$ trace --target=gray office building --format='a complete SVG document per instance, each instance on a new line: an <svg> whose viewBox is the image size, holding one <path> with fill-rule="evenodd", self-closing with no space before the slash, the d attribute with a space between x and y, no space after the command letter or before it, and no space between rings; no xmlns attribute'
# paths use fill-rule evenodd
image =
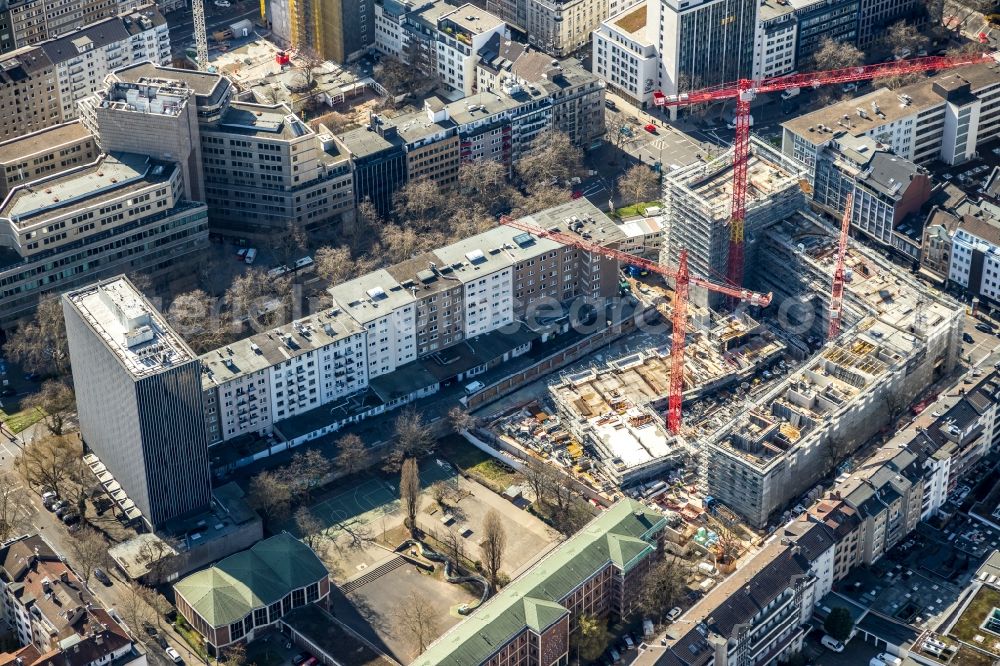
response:
<svg viewBox="0 0 1000 666"><path fill-rule="evenodd" d="M205 434L199 359L124 275L64 294L63 305L83 442L100 460L128 498L118 504L135 507L148 527L155 530L171 520L208 509L212 498L207 439Z"/></svg>

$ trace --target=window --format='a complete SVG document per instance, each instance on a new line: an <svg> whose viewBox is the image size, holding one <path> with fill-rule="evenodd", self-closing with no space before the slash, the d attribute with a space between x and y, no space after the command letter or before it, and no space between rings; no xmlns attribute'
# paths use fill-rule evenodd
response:
<svg viewBox="0 0 1000 666"><path fill-rule="evenodd" d="M268 608L260 608L254 610L254 625L260 627L268 624Z"/></svg>
<svg viewBox="0 0 1000 666"><path fill-rule="evenodd" d="M292 607L295 608L305 605L305 590L300 588L292 592Z"/></svg>
<svg viewBox="0 0 1000 666"><path fill-rule="evenodd" d="M313 602L317 600L319 596L319 586L318 582L310 585L306 588L306 602Z"/></svg>

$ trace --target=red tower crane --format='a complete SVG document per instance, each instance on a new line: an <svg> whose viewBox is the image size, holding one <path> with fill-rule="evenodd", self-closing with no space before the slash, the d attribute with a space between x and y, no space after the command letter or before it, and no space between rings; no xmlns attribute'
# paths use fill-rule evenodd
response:
<svg viewBox="0 0 1000 666"><path fill-rule="evenodd" d="M828 339L833 339L839 334L841 321L845 275L844 265L853 205L853 192L847 195L845 210L842 221L832 287L829 318Z"/></svg>
<svg viewBox="0 0 1000 666"><path fill-rule="evenodd" d="M571 233L544 229L533 224L503 216L500 223L542 238L547 238L567 246L574 247L593 254L615 259L620 263L630 264L673 279L675 283L672 316L671 368L667 423L670 432L676 434L680 431L683 384L684 352L687 319L686 314L688 291L691 284L766 308L772 300L772 293L763 294L714 282L699 276L691 276L688 270L686 250L681 252L678 269L671 269L656 262L597 244Z"/></svg>
<svg viewBox="0 0 1000 666"><path fill-rule="evenodd" d="M732 200L727 278L733 285L742 285L744 266L744 227L746 210L747 174L750 152L750 103L757 94L778 92L794 88L808 87L817 88L824 85L862 81L884 77L946 69L999 59L997 52L946 57L929 57L767 78L763 79L746 79L677 95L666 96L660 91L654 92L654 104L658 106L684 106L721 100L736 99Z"/></svg>

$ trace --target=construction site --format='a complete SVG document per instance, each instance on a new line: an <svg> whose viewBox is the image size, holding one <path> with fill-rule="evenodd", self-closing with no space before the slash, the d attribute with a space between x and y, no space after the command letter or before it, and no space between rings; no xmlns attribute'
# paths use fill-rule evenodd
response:
<svg viewBox="0 0 1000 666"><path fill-rule="evenodd" d="M681 251L686 249L692 273L711 278L726 275L730 234L729 222L733 195L733 151L728 151L707 162L698 162L664 175L664 209L667 222L667 239L662 249L661 263L677 265ZM804 167L758 139L751 138L747 170L747 188L745 232L748 248L752 246L759 231L783 219L794 212L805 208L805 197L801 187L806 177ZM724 298L718 294L708 294L706 303L715 309L721 306ZM697 301L705 300L706 294L693 292L691 297Z"/></svg>
<svg viewBox="0 0 1000 666"><path fill-rule="evenodd" d="M672 369L670 325L656 334L640 334L624 356L597 356L550 379L544 397L494 417L487 425L506 443L557 466L610 499L625 493L655 503L697 527L707 514L726 515L750 527L763 530L797 503L821 492L820 481L872 437L889 428L921 390L952 371L959 358L962 310L949 296L924 285L873 252L845 240L842 268L843 292L837 334L830 339L831 295L839 252L837 228L807 211L795 166L755 141L749 174L751 196L747 218L747 288L774 296L770 307L739 307L729 312L695 304L695 282L687 309L683 380L683 422L678 432L671 433L666 416ZM675 172L665 179L666 219L691 222L672 226L661 257L667 257L678 236L687 244L692 274L697 274L695 255L703 253L703 265L725 269L728 238L725 218L732 158ZM667 270L640 276L628 265L621 286L670 321L676 294Z"/></svg>

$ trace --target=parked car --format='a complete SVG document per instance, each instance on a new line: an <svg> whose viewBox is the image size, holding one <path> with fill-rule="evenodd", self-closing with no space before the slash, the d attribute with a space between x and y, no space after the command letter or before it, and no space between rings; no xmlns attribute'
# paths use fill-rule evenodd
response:
<svg viewBox="0 0 1000 666"><path fill-rule="evenodd" d="M169 658L170 658L176 663L182 663L183 661L180 654L172 647L168 646L165 650L165 652Z"/></svg>
<svg viewBox="0 0 1000 666"><path fill-rule="evenodd" d="M975 329L982 332L987 333L993 333L994 327L988 324L984 323L979 323L975 325Z"/></svg>
<svg viewBox="0 0 1000 666"><path fill-rule="evenodd" d="M57 518L62 519L66 515L71 512L71 508L68 503L64 501L61 506L58 506L55 510L55 514Z"/></svg>
<svg viewBox="0 0 1000 666"><path fill-rule="evenodd" d="M605 107L613 111L617 111L618 109L617 105L616 104L613 100L605 99Z"/></svg>
<svg viewBox="0 0 1000 666"><path fill-rule="evenodd" d="M94 577L104 585L109 586L113 585L112 581L108 575L103 569L99 568L95 568L94 572Z"/></svg>
<svg viewBox="0 0 1000 666"><path fill-rule="evenodd" d="M683 612L680 607L673 607L669 612L667 616L668 620L672 622L678 618Z"/></svg>
<svg viewBox="0 0 1000 666"><path fill-rule="evenodd" d="M826 634L825 633L821 640L821 644L828 649L837 653L843 652L845 648L844 644L838 640Z"/></svg>
<svg viewBox="0 0 1000 666"><path fill-rule="evenodd" d="M65 525L70 526L74 525L80 522L81 518L80 514L74 512L70 512L62 516L61 519Z"/></svg>
<svg viewBox="0 0 1000 666"><path fill-rule="evenodd" d="M651 124L646 124L644 127L645 131L650 132L648 133L654 134L658 131L655 125L650 123Z"/></svg>
<svg viewBox="0 0 1000 666"><path fill-rule="evenodd" d="M213 4L217 7L222 8L229 8L232 4L227 0L214 0Z"/></svg>
<svg viewBox="0 0 1000 666"><path fill-rule="evenodd" d="M154 639L161 648L165 650L169 647L167 641L162 635L158 635Z"/></svg>
<svg viewBox="0 0 1000 666"><path fill-rule="evenodd" d="M44 503L49 502L53 502L58 500L58 496L56 492L51 490L42 493L41 498Z"/></svg>
<svg viewBox="0 0 1000 666"><path fill-rule="evenodd" d="M308 659L311 655L305 651L294 656L292 660L293 666L299 666Z"/></svg>
<svg viewBox="0 0 1000 666"><path fill-rule="evenodd" d="M974 338L968 333L963 333L963 334L962 338L965 343L974 343Z"/></svg>

